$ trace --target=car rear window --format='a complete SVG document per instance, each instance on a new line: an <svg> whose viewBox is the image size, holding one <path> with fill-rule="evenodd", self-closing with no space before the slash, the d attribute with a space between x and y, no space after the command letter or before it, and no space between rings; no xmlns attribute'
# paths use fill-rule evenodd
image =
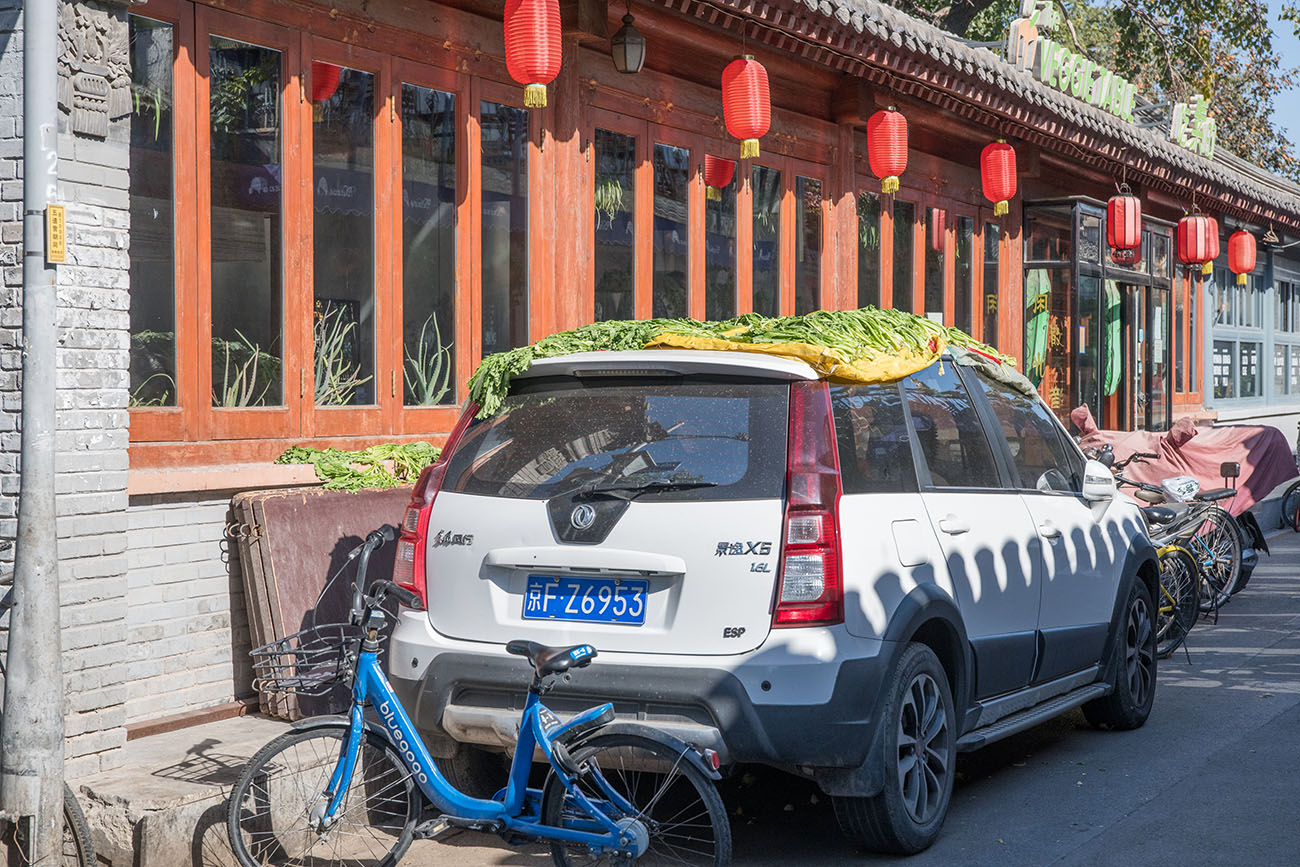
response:
<svg viewBox="0 0 1300 867"><path fill-rule="evenodd" d="M592 485L632 485L665 482L702 483L688 490L644 492L639 500L702 500L780 498L784 493L789 383L728 377L551 377L517 382L496 416L473 422L450 459L444 489L477 495L544 500Z"/></svg>

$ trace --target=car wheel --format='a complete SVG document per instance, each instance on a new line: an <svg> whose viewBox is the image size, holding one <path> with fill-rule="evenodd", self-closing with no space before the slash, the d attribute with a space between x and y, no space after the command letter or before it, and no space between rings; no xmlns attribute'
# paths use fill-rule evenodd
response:
<svg viewBox="0 0 1300 867"><path fill-rule="evenodd" d="M950 803L955 769L956 721L948 679L935 653L926 645L910 644L899 658L881 713L885 784L881 793L872 797L833 797L836 816L844 835L856 843L875 852L911 854L928 848L938 837Z"/></svg>
<svg viewBox="0 0 1300 867"><path fill-rule="evenodd" d="M1155 695L1157 667L1155 615L1149 591L1143 580L1134 578L1112 648L1112 690L1108 695L1084 704L1083 711L1089 723L1097 727L1118 730L1130 730L1142 726L1149 716Z"/></svg>

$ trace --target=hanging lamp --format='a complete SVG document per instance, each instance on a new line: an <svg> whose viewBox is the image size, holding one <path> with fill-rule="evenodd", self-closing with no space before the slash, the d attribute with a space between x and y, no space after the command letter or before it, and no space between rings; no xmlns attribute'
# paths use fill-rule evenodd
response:
<svg viewBox="0 0 1300 867"><path fill-rule="evenodd" d="M710 200L721 201L721 190L731 183L734 176L736 165L735 161L711 155L706 153L704 159L704 179L706 187L706 198Z"/></svg>
<svg viewBox="0 0 1300 867"><path fill-rule="evenodd" d="M1015 150L1006 141L1001 139L987 145L981 153L981 172L982 186L985 197L994 203L994 215L999 216L1009 214L1009 201L1015 196L1017 183Z"/></svg>
<svg viewBox="0 0 1300 867"><path fill-rule="evenodd" d="M525 86L524 106L528 108L538 108L547 106L546 85L553 81L560 69L562 52L561 25L558 0L507 0L504 13L504 30L507 71L514 80Z"/></svg>
<svg viewBox="0 0 1300 867"><path fill-rule="evenodd" d="M881 193L893 193L899 190L899 177L907 167L908 157L908 128L906 118L892 106L871 115L867 122L867 140L869 164L873 174L881 180Z"/></svg>
<svg viewBox="0 0 1300 867"><path fill-rule="evenodd" d="M723 72L722 77L724 120L729 134L742 141L740 156L743 160L760 156L759 139L768 132L770 125L770 97L768 77L765 68L751 55L743 55L730 62Z"/></svg>

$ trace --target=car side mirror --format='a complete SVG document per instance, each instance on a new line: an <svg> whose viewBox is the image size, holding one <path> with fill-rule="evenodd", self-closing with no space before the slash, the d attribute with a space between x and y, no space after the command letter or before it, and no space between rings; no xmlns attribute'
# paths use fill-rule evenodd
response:
<svg viewBox="0 0 1300 867"><path fill-rule="evenodd" d="M1087 460L1084 466L1082 492L1083 499L1089 502L1100 502L1112 499L1118 490L1114 476L1104 464L1096 460Z"/></svg>

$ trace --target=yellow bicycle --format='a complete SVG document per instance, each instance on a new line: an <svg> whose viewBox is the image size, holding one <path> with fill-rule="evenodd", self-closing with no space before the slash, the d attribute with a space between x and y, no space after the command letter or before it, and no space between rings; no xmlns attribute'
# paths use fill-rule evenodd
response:
<svg viewBox="0 0 1300 867"><path fill-rule="evenodd" d="M1187 549L1177 544L1168 544L1158 549L1160 588L1157 622L1157 655L1162 658L1172 655L1183 643L1198 617L1200 601L1200 581L1199 568L1196 559Z"/></svg>

